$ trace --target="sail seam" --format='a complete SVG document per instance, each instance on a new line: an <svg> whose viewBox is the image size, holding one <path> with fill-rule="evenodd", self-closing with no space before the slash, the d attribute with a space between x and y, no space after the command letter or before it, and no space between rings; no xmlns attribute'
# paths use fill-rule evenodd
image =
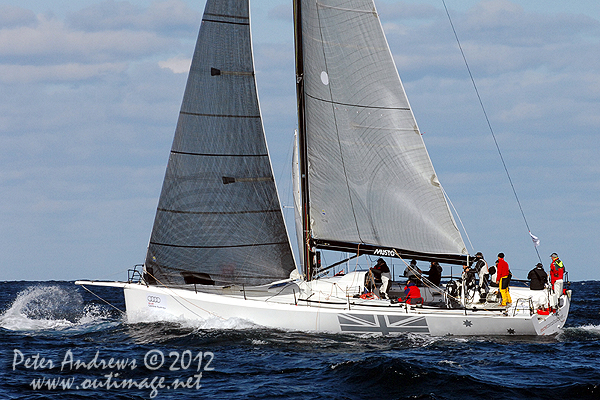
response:
<svg viewBox="0 0 600 400"><path fill-rule="evenodd" d="M238 115L216 114L194 113L192 112L180 111L180 115L181 114L196 116L216 117L231 118L260 118L260 115Z"/></svg>
<svg viewBox="0 0 600 400"><path fill-rule="evenodd" d="M207 215L225 215L246 214L250 214L265 213L276 212L280 211L279 209L259 210L241 211L219 212L208 212L194 211L172 210L161 208L156 209L162 212L174 213L179 214L184 214Z"/></svg>
<svg viewBox="0 0 600 400"><path fill-rule="evenodd" d="M284 241L282 242L260 243L249 244L233 245L209 246L200 246L182 245L162 243L154 242L150 242L150 244L160 246L172 247L183 248L204 249L215 248L213 249L224 248L229 248L248 247L263 246L280 245L288 243Z"/></svg>
<svg viewBox="0 0 600 400"><path fill-rule="evenodd" d="M237 16L233 15L221 14L209 13L205 12L204 15L207 16L207 15L215 17L235 18L240 19L249 20L249 17L245 16Z"/></svg>
<svg viewBox="0 0 600 400"><path fill-rule="evenodd" d="M393 110L410 111L410 108L406 107L390 107L376 106L372 106L356 104L343 103L325 99L319 98L306 93L306 97L307 96L315 100L333 104L352 107L365 108L380 109L389 110Z"/></svg>
<svg viewBox="0 0 600 400"><path fill-rule="evenodd" d="M171 150L171 153L196 156L218 157L268 157L268 154L214 154L204 153L186 152L174 150Z"/></svg>
<svg viewBox="0 0 600 400"><path fill-rule="evenodd" d="M362 13L373 14L376 16L378 16L377 12L374 10L363 10L347 8L339 7L332 6L323 4L324 3L316 2L317 6L324 8L332 9L341 11L352 12Z"/></svg>
<svg viewBox="0 0 600 400"><path fill-rule="evenodd" d="M247 22L226 21L211 19L203 18L202 22L206 22L221 23L226 24L243 25L248 26L250 25L249 21ZM228 16L224 16L222 17L233 18L240 18L242 17Z"/></svg>

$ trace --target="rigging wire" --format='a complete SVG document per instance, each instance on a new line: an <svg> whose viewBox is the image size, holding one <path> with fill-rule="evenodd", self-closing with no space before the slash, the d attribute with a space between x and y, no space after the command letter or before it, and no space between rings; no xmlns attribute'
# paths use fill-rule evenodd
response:
<svg viewBox="0 0 600 400"><path fill-rule="evenodd" d="M474 252L475 250L467 231L459 214L457 210L452 202L450 198L444 189L440 184L440 187L444 196L449 203L457 217L466 236L472 251Z"/></svg>
<svg viewBox="0 0 600 400"><path fill-rule="evenodd" d="M122 310L117 307L95 293L93 292L84 285L81 285L81 287L94 296L111 307L115 309L121 313L122 315L126 315L125 311Z"/></svg>
<svg viewBox="0 0 600 400"><path fill-rule="evenodd" d="M525 215L512 180L497 140L493 129L482 100L464 52L446 4L445 0L442 0L442 2L460 51L479 102L489 129L493 138L497 150L511 187L529 234L533 237L532 233ZM542 262L537 246L534 243L534 248L537 254L539 261Z"/></svg>

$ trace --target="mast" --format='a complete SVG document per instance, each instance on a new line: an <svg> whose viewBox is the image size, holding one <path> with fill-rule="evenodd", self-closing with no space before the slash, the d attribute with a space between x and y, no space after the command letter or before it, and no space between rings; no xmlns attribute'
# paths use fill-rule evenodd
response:
<svg viewBox="0 0 600 400"><path fill-rule="evenodd" d="M311 280L313 271L313 256L311 248L310 219L308 182L308 158L306 138L305 110L304 93L304 72L303 55L302 32L301 0L293 0L294 18L295 59L296 73L296 82L298 125L299 167L301 199L302 228L303 236L301 249L298 250L303 253L304 267L304 276L307 281Z"/></svg>

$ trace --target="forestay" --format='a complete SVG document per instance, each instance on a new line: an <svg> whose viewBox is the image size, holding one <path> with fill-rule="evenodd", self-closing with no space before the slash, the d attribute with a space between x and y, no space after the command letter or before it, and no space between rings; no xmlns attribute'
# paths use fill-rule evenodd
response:
<svg viewBox="0 0 600 400"><path fill-rule="evenodd" d="M260 284L287 277L295 267L276 189L264 134L257 96L251 45L248 0L209 0L206 6L194 54L146 258L146 270L162 284L201 283L219 283Z"/></svg>
<svg viewBox="0 0 600 400"><path fill-rule="evenodd" d="M316 239L367 244L405 249L416 252L446 254L466 254L466 249L443 194L402 85L373 2L369 0L301 0L302 45L306 136L308 159L310 209L312 237Z"/></svg>

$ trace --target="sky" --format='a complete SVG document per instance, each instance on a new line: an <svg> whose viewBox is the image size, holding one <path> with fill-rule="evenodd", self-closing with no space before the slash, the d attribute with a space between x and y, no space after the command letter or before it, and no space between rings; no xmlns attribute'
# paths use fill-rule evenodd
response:
<svg viewBox="0 0 600 400"><path fill-rule="evenodd" d="M143 263L204 3L178 0L140 1L63 1L3 0L0 11L0 280L26 280L127 279L127 269ZM445 0L519 201L515 198L441 0L375 1L397 66L437 174L455 209L470 254L482 251L490 263L503 251L516 278L524 278L539 260L527 229L540 238L539 255L547 270L552 252L558 252L572 281L600 280L599 260L594 252L600 248L600 160L600 1L549 2L545 0ZM291 0L255 0L251 5L256 71L262 113L277 184L288 222L293 223L290 164L296 116Z"/></svg>

